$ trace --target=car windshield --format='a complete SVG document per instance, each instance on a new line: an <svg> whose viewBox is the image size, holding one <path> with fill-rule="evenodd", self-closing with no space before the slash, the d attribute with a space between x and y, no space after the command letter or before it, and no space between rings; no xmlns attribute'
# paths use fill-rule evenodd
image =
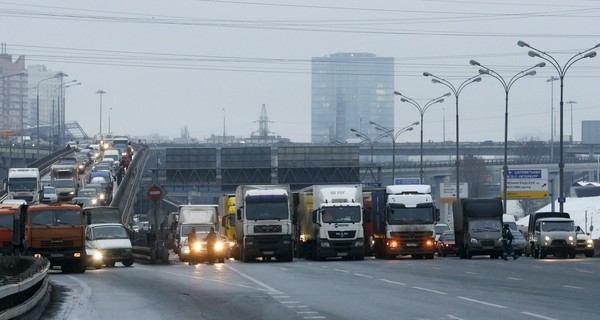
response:
<svg viewBox="0 0 600 320"><path fill-rule="evenodd" d="M45 186L44 189L44 194L48 195L55 194L56 194L56 191L54 187L50 186Z"/></svg>
<svg viewBox="0 0 600 320"><path fill-rule="evenodd" d="M107 239L129 239L128 235L124 227L115 225L116 226L97 226L92 228L92 234L94 240Z"/></svg>
<svg viewBox="0 0 600 320"><path fill-rule="evenodd" d="M80 191L79 189L78 195L82 197L95 197L97 194L96 190L92 189L81 189Z"/></svg>
<svg viewBox="0 0 600 320"><path fill-rule="evenodd" d="M435 230L436 234L442 234L443 232L444 231L449 230L449 226L447 225L441 225L437 224L439 225L435 225Z"/></svg>
<svg viewBox="0 0 600 320"><path fill-rule="evenodd" d="M54 184L54 187L59 188L70 188L74 187L74 183L72 179L71 181L70 179L68 180L55 180L53 184Z"/></svg>

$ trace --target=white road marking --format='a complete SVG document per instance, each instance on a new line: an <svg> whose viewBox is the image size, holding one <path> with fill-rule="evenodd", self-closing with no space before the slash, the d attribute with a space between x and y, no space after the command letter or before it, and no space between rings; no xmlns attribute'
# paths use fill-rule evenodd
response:
<svg viewBox="0 0 600 320"><path fill-rule="evenodd" d="M374 277L366 275L357 273L353 273L353 275L360 277L368 278L372 279Z"/></svg>
<svg viewBox="0 0 600 320"><path fill-rule="evenodd" d="M465 320L462 318L460 318L452 315L448 315L447 314L448 318L456 320Z"/></svg>
<svg viewBox="0 0 600 320"><path fill-rule="evenodd" d="M507 307L502 305L496 304L491 303L483 301L460 296L457 297L460 299L461 299L472 302L493 307L500 308L507 308Z"/></svg>
<svg viewBox="0 0 600 320"><path fill-rule="evenodd" d="M404 283L393 281L385 279L378 279L381 281L389 283L394 284L405 286L406 284Z"/></svg>
<svg viewBox="0 0 600 320"><path fill-rule="evenodd" d="M262 287L268 291L273 292L280 292L272 287L250 276L245 274L230 266L226 264L224 264L225 267L231 270L241 276L253 282Z"/></svg>
<svg viewBox="0 0 600 320"><path fill-rule="evenodd" d="M305 317L302 318L306 319L324 319L327 317L321 316L309 316Z"/></svg>
<svg viewBox="0 0 600 320"><path fill-rule="evenodd" d="M351 271L340 269L334 269L332 270L345 273L349 273Z"/></svg>
<svg viewBox="0 0 600 320"><path fill-rule="evenodd" d="M424 291L440 294L444 294L443 295L447 294L447 293L435 290L419 287L412 287L412 288Z"/></svg>
<svg viewBox="0 0 600 320"><path fill-rule="evenodd" d="M520 312L523 314L538 318L548 320L558 320L558 319L545 316L529 312Z"/></svg>
<svg viewBox="0 0 600 320"><path fill-rule="evenodd" d="M478 274L474 272L465 272L465 274L476 275Z"/></svg>
<svg viewBox="0 0 600 320"><path fill-rule="evenodd" d="M523 280L520 278L508 277L507 279L510 280L519 281Z"/></svg>
<svg viewBox="0 0 600 320"><path fill-rule="evenodd" d="M299 301L280 301L280 303L285 304L297 304L301 302Z"/></svg>
<svg viewBox="0 0 600 320"><path fill-rule="evenodd" d="M594 273L588 270L584 270L577 268L575 270L582 273Z"/></svg>
<svg viewBox="0 0 600 320"><path fill-rule="evenodd" d="M315 311L299 311L296 313L301 314L316 314L319 312Z"/></svg>
<svg viewBox="0 0 600 320"><path fill-rule="evenodd" d="M291 308L307 308L309 307L305 305L295 306L289 305L286 307Z"/></svg>
<svg viewBox="0 0 600 320"><path fill-rule="evenodd" d="M561 286L565 288L578 289L583 289L583 287L575 286L565 285Z"/></svg>

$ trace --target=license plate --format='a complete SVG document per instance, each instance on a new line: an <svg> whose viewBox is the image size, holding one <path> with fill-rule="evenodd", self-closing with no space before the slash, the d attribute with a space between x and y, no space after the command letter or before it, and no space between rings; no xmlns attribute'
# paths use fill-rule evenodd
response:
<svg viewBox="0 0 600 320"><path fill-rule="evenodd" d="M266 255L273 255L274 253L274 251L264 251L263 254Z"/></svg>
<svg viewBox="0 0 600 320"><path fill-rule="evenodd" d="M409 247L415 247L419 245L416 243L407 243L406 246Z"/></svg>
<svg viewBox="0 0 600 320"><path fill-rule="evenodd" d="M65 255L58 253L54 253L49 256L53 257L62 257Z"/></svg>
<svg viewBox="0 0 600 320"><path fill-rule="evenodd" d="M336 254L338 255L337 256L341 257L348 256L348 253L346 252L340 252Z"/></svg>

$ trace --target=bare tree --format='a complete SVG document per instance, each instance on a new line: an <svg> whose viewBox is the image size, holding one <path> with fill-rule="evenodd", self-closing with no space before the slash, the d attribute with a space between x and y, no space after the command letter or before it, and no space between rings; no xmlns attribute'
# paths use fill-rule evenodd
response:
<svg viewBox="0 0 600 320"><path fill-rule="evenodd" d="M484 185L488 184L491 180L491 176L490 171L487 167L484 160L476 157L472 155L468 155L463 158L462 162L461 181L467 182L469 191L469 197L481 197L485 196L484 191Z"/></svg>
<svg viewBox="0 0 600 320"><path fill-rule="evenodd" d="M523 216L526 216L530 214L535 212L541 208L547 205L550 201L547 199L520 199L519 198L518 203L521 208L523 212Z"/></svg>

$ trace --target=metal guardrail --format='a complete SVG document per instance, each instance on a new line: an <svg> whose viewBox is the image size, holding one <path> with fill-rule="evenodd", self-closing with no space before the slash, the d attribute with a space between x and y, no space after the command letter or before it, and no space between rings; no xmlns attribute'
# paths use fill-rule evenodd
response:
<svg viewBox="0 0 600 320"><path fill-rule="evenodd" d="M136 152L132 162L127 170L126 174L121 183L110 205L112 207L118 207L122 214L123 220L122 222L127 225L131 216L137 194L146 163L150 154L148 146L142 145Z"/></svg>
<svg viewBox="0 0 600 320"><path fill-rule="evenodd" d="M37 306L40 301L47 299L49 287L48 278L48 271L51 264L46 260L38 259L31 257L5 256L7 257L0 257L0 268L4 270L14 270L15 275L3 278L0 287L0 320L9 319L21 316L33 308Z"/></svg>

